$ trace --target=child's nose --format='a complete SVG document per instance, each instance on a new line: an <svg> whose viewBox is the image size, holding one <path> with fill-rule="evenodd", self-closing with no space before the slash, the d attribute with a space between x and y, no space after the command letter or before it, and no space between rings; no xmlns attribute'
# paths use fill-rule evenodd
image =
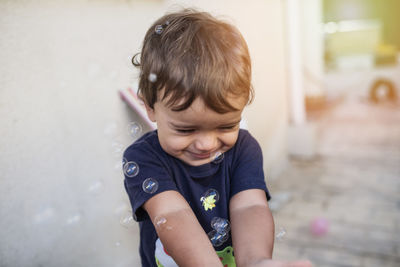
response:
<svg viewBox="0 0 400 267"><path fill-rule="evenodd" d="M199 151L206 151L208 152L213 150L216 148L218 141L218 140L217 136L213 133L202 133L200 134L199 134L195 142L195 148Z"/></svg>

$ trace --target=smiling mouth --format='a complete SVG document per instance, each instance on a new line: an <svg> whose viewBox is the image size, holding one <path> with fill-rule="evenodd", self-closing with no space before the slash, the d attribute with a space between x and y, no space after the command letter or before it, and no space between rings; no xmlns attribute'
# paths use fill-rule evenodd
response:
<svg viewBox="0 0 400 267"><path fill-rule="evenodd" d="M211 157L211 153L196 153L190 152L190 153L194 158L201 159L206 159Z"/></svg>

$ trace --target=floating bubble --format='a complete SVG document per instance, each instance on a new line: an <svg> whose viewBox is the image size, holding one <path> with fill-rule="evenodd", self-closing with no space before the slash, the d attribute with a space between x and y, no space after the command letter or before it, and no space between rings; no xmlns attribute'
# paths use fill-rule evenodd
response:
<svg viewBox="0 0 400 267"><path fill-rule="evenodd" d="M109 123L105 126L104 131L103 131L105 135L110 136L116 135L118 127L117 123L113 122L112 122L110 123Z"/></svg>
<svg viewBox="0 0 400 267"><path fill-rule="evenodd" d="M138 164L132 161L126 162L123 168L124 174L128 177L135 177L139 172L139 168Z"/></svg>
<svg viewBox="0 0 400 267"><path fill-rule="evenodd" d="M148 178L143 182L142 187L143 191L147 193L151 194L155 193L158 189L158 183L155 179L151 178Z"/></svg>
<svg viewBox="0 0 400 267"><path fill-rule="evenodd" d="M218 232L222 233L223 232L229 232L230 230L230 224L228 220L223 218L218 217L214 217L211 222L211 227Z"/></svg>
<svg viewBox="0 0 400 267"><path fill-rule="evenodd" d="M219 194L217 190L210 188L212 189L209 189L205 192L201 198L207 198L211 196L215 201L216 203L219 199Z"/></svg>
<svg viewBox="0 0 400 267"><path fill-rule="evenodd" d="M207 234L211 242L214 247L218 247L222 245L229 237L229 233L227 232L222 232L222 233L215 230L213 230Z"/></svg>
<svg viewBox="0 0 400 267"><path fill-rule="evenodd" d="M127 127L129 135L133 137L134 138L135 138L139 137L142 132L142 127L139 123L135 122L129 123Z"/></svg>
<svg viewBox="0 0 400 267"><path fill-rule="evenodd" d="M224 157L224 153L220 152L216 152L212 157L212 161L214 164L218 164L223 161Z"/></svg>
<svg viewBox="0 0 400 267"><path fill-rule="evenodd" d="M163 31L163 26L161 25L156 25L155 28L155 33L160 35Z"/></svg>
<svg viewBox="0 0 400 267"><path fill-rule="evenodd" d="M284 239L286 235L286 233L287 233L285 228L281 227L279 227L279 229L276 234L275 239L278 241L280 241Z"/></svg>
<svg viewBox="0 0 400 267"><path fill-rule="evenodd" d="M54 209L50 207L48 207L39 212L34 216L33 221L36 224L46 223L47 222L54 218L55 213Z"/></svg>
<svg viewBox="0 0 400 267"><path fill-rule="evenodd" d="M114 169L119 172L121 169L121 163L122 162L118 161L114 164ZM122 166L123 168L123 165Z"/></svg>
<svg viewBox="0 0 400 267"><path fill-rule="evenodd" d="M97 75L97 73L98 75L101 68L100 65L94 63L92 64L88 67L88 72L87 70L88 76L89 76L93 77Z"/></svg>
<svg viewBox="0 0 400 267"><path fill-rule="evenodd" d="M157 80L157 75L154 73L150 73L148 77L148 79L151 83L155 83Z"/></svg>
<svg viewBox="0 0 400 267"><path fill-rule="evenodd" d="M166 218L162 217L156 217L155 221L155 225L156 227L160 227L167 222Z"/></svg>
<svg viewBox="0 0 400 267"><path fill-rule="evenodd" d="M121 158L123 153L124 147L121 143L114 141L113 141L111 145L112 147L112 152L115 158L116 157Z"/></svg>
<svg viewBox="0 0 400 267"><path fill-rule="evenodd" d="M112 80L115 80L119 74L119 72L114 70L115 71L113 71L109 74L109 78Z"/></svg>
<svg viewBox="0 0 400 267"><path fill-rule="evenodd" d="M67 225L73 225L79 223L79 222L81 219L81 218L80 214L76 214L76 215L69 217L66 222Z"/></svg>
<svg viewBox="0 0 400 267"><path fill-rule="evenodd" d="M59 85L62 89L66 88L67 85L65 81L60 81Z"/></svg>
<svg viewBox="0 0 400 267"><path fill-rule="evenodd" d="M127 213L121 216L120 220L120 224L123 226L127 228L131 227L135 225L135 219L133 214L131 213L133 212L127 212Z"/></svg>
<svg viewBox="0 0 400 267"><path fill-rule="evenodd" d="M209 209L211 210L216 206L215 203L218 202L219 198L219 194L217 190L213 189L209 189L201 196L200 201L201 201L203 206L206 211Z"/></svg>
<svg viewBox="0 0 400 267"><path fill-rule="evenodd" d="M117 241L115 244L116 247L118 247L122 244L121 243Z"/></svg>
<svg viewBox="0 0 400 267"><path fill-rule="evenodd" d="M97 194L101 192L103 188L103 183L100 181L96 181L90 185L88 189L88 192L92 194Z"/></svg>
<svg viewBox="0 0 400 267"><path fill-rule="evenodd" d="M121 172L121 161L117 161L114 166L114 169L119 172L120 170ZM124 158L122 160L122 171L124 167L127 162L127 160L128 159Z"/></svg>
<svg viewBox="0 0 400 267"><path fill-rule="evenodd" d="M291 192L288 192L284 191L282 192L278 192L274 193L274 197L268 202L269 207L271 210L272 211L277 211L291 200L292 196Z"/></svg>
<svg viewBox="0 0 400 267"><path fill-rule="evenodd" d="M161 216L157 216L154 220L154 224L156 229L159 229L159 231L163 230L167 230L169 231L173 229L173 227L172 226L167 224L167 220L166 218Z"/></svg>
<svg viewBox="0 0 400 267"><path fill-rule="evenodd" d="M118 216L118 217L122 214L129 212L131 212L128 205L126 203L122 202L114 209L114 214Z"/></svg>

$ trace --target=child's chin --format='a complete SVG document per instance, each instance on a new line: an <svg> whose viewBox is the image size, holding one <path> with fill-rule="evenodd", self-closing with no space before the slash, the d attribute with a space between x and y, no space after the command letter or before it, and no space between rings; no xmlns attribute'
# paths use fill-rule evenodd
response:
<svg viewBox="0 0 400 267"><path fill-rule="evenodd" d="M198 166L203 165L210 162L211 161L210 158L200 159L187 159L189 158L182 159L181 157L181 160L185 162L187 164L191 166Z"/></svg>

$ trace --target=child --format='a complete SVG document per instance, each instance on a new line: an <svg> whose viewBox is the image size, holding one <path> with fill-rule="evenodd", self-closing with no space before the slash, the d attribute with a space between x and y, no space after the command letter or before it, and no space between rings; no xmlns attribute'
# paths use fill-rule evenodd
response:
<svg viewBox="0 0 400 267"><path fill-rule="evenodd" d="M140 226L140 254L143 266L285 266L280 262L271 261L274 237L274 222L266 200L270 198L264 179L261 149L255 139L245 130L239 129L242 111L252 98L250 57L246 43L236 28L205 13L187 9L182 11L165 15L154 23L146 33L139 62L136 55L133 60L134 65L140 67L140 78L138 94L145 104L148 117L157 124L157 130L144 135L128 148L124 154L125 187L130 199L133 210L133 216Z"/></svg>

